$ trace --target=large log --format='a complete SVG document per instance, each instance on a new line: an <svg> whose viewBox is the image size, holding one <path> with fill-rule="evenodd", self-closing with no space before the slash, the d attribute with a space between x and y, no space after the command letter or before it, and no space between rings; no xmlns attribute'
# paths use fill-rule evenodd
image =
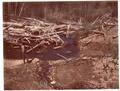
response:
<svg viewBox="0 0 120 91"><path fill-rule="evenodd" d="M24 24L11 22L3 22L3 26L10 26L19 27L23 27Z"/></svg>

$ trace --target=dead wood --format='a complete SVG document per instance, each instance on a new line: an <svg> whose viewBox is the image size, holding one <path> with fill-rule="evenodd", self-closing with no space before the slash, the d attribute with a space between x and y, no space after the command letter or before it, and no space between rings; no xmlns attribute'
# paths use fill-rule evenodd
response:
<svg viewBox="0 0 120 91"><path fill-rule="evenodd" d="M71 37L71 34L74 34L74 32L80 33L78 32L83 31L83 33L85 29L89 36L89 34L97 34L102 35L105 39L106 33L105 31L107 31L106 27L108 28L108 26L116 26L116 23L113 21L116 19L111 19L107 17L111 15L110 14L106 14L102 16L99 16L89 25L85 27L81 19L80 22L72 22L68 21L58 25L58 24L47 22L32 18L20 18L20 16L14 21L9 22L5 22L3 23L4 29L4 35L6 39L5 40L9 41L10 38L13 38L14 40L14 37L19 39L21 38L25 41L20 41L20 44L25 42L26 40L26 44L30 46L31 46L32 44L32 48L28 50L28 52L32 51L32 50L41 45L47 44L47 46L52 44L54 43L53 49L57 49L63 47L65 43L63 39L60 36L60 34L66 35L66 38ZM43 41L45 42L41 44L41 41ZM23 6L21 9L21 13L22 11ZM34 43L35 45L34 47L33 45ZM90 43L90 42L91 41L87 42ZM106 26L104 26L105 24Z"/></svg>
<svg viewBox="0 0 120 91"><path fill-rule="evenodd" d="M3 22L3 26L12 26L19 27L23 27L23 24L19 23L7 22Z"/></svg>
<svg viewBox="0 0 120 91"><path fill-rule="evenodd" d="M64 56L58 53L57 54L58 56L66 60L67 61L69 61L68 58L67 58Z"/></svg>
<svg viewBox="0 0 120 91"><path fill-rule="evenodd" d="M26 53L29 53L30 52L39 46L41 43L38 44L31 48L26 51Z"/></svg>

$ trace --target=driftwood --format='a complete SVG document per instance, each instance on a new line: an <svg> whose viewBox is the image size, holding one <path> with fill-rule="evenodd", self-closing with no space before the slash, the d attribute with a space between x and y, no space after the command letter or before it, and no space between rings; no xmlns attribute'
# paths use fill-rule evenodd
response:
<svg viewBox="0 0 120 91"><path fill-rule="evenodd" d="M25 18L27 17L20 18L21 13L19 13L18 20L17 18L14 22L14 18L12 18L12 22L5 22L3 23L4 35L4 40L8 42L9 43L11 43L21 46L22 52L23 53L28 53L40 46L43 47L51 46L53 49L57 49L63 47L65 43L63 39L62 39L60 35L65 35L66 38L71 37L70 35L75 32L79 33L81 31L88 31L88 33L93 34L98 34L103 36L104 37L106 36L105 31L107 31L111 29L108 27L113 27L117 24L115 19L111 19L109 14L106 14L100 17L97 17L92 23L85 26L84 25L81 20L78 22L65 22L61 24L58 24L46 22L32 18ZM67 60L64 56L57 54L59 56ZM21 11L22 12L23 7L22 9L21 7ZM117 38L116 36L112 38ZM28 50L24 50L26 49L26 46ZM86 42L89 43L90 43L90 41ZM25 57L25 55L22 56ZM12 42L11 41L12 39ZM25 58L24 59L25 61Z"/></svg>
<svg viewBox="0 0 120 91"><path fill-rule="evenodd" d="M23 27L23 24L19 23L7 22L3 22L3 26L12 26L19 27Z"/></svg>

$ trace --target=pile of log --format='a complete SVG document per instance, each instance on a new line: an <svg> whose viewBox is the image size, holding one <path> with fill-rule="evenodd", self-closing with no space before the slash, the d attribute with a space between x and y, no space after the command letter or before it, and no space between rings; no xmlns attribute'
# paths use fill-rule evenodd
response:
<svg viewBox="0 0 120 91"><path fill-rule="evenodd" d="M21 19L13 20L13 19L9 22L5 22L3 23L3 27L4 41L8 42L8 43L20 46L23 45L28 48L30 49L26 52L29 52L38 47L52 47L54 49L60 48L64 46L64 42L62 38L61 39L60 34L67 36L74 31L70 30L72 31L68 31L73 28L71 26L70 24L60 24L58 25L54 23L51 23L42 21L32 18L26 18L24 19L23 19L19 20ZM77 29L72 29L75 30L79 30Z"/></svg>
<svg viewBox="0 0 120 91"><path fill-rule="evenodd" d="M63 34L67 36L65 37L68 37L70 33L77 32L84 30L88 31L88 33L97 34L101 34L99 35L105 36L105 32L110 30L113 27L117 25L117 20L116 18L112 18L110 13L107 13L102 16L97 17L94 21L86 26L85 27L81 20L78 22L73 22L67 21L69 22L63 22L62 24L58 24L47 22L42 21L37 19L31 18L23 18L11 19L10 22L5 22L3 23L4 35L4 40L13 44L19 45L23 44L27 45L31 44L31 45L35 43L33 42L37 42L37 45L40 42L44 43L43 42L43 41L49 45L54 44L55 47L59 46L63 46L64 45L64 41L61 38L59 34Z"/></svg>
<svg viewBox="0 0 120 91"><path fill-rule="evenodd" d="M3 24L3 28L4 40L5 41L8 43L10 43L12 45L19 46L21 49L23 57L24 62L25 64L25 56L26 54L31 52L32 51L37 48L40 50L49 48L56 49L60 48L64 46L64 42L62 38L60 37L60 33L61 34L66 36L67 34L67 30L69 30L68 25L62 24L63 25L58 25L53 23L49 23L34 19L30 18L29 18L22 20L18 19L20 20L13 20L12 18L12 20L8 22L4 22Z"/></svg>
<svg viewBox="0 0 120 91"><path fill-rule="evenodd" d="M3 28L4 40L5 41L11 44L20 46L22 48L23 52L28 53L35 49L36 48L48 48L57 49L63 47L64 47L65 43L66 42L62 39L61 35L67 37L65 38L71 37L70 35L75 33L73 32L77 32L78 34L79 35L81 33L80 31L84 34L88 34L88 36L83 37L82 40L86 37L90 37L90 35L92 35L96 34L101 35L104 37L106 36L106 31L108 31L112 28L117 25L117 19L110 16L111 15L107 13L102 16L97 17L94 21L86 26L83 23L81 19L80 20L79 22L73 22L69 21L67 22L63 22L60 24L53 23L47 22L32 18L19 18L19 17L16 19L13 18L8 22L9 21L5 22L4 20L3 24ZM83 33L83 32L87 32L85 33ZM78 36L81 39L80 36Z"/></svg>

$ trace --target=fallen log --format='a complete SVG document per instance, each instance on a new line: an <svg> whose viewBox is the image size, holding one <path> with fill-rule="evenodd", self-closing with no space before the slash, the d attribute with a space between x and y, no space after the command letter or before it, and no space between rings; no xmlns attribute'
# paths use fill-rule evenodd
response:
<svg viewBox="0 0 120 91"><path fill-rule="evenodd" d="M20 23L7 22L3 22L3 26L10 26L19 27L23 27L25 25Z"/></svg>
<svg viewBox="0 0 120 91"><path fill-rule="evenodd" d="M45 37L46 38L50 38L46 36L50 35L51 35L51 36L55 34L55 33L59 34L65 32L63 31L58 31L60 32L57 32L53 33L55 32L46 34L36 36L34 35L28 35L24 33L25 34L19 34L9 33L10 37L11 36L24 37L30 37L35 38L39 38L43 39Z"/></svg>

